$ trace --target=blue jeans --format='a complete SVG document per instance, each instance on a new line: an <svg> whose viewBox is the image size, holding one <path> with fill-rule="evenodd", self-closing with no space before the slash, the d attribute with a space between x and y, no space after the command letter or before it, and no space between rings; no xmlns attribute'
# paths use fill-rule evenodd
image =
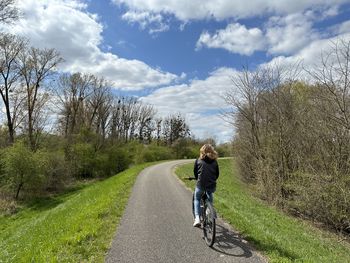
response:
<svg viewBox="0 0 350 263"><path fill-rule="evenodd" d="M200 214L200 201L202 194L204 191L204 189L199 188L201 187L196 186L194 196L194 204L195 216L199 216ZM215 191L215 189L209 189L211 190L207 190L208 198L211 203L213 202L213 194Z"/></svg>

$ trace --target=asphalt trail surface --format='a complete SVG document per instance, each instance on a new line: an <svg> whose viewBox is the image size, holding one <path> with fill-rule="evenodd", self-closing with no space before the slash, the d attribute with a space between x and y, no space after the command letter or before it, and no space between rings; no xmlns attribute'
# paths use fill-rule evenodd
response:
<svg viewBox="0 0 350 263"><path fill-rule="evenodd" d="M178 165L189 161L171 161L150 167L139 173L126 209L110 249L106 258L106 262L144 263L191 262L248 262L252 263L259 262L266 262L262 257L252 250L248 244L224 222L218 218L216 241L212 249L205 244L202 229L193 227L192 208L191 204L192 194L176 177L173 173L173 168ZM215 205L215 194L214 196L214 207Z"/></svg>

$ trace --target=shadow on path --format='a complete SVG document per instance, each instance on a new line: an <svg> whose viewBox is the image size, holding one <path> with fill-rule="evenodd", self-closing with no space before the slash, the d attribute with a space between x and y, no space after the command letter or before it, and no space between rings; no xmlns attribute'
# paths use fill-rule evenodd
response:
<svg viewBox="0 0 350 263"><path fill-rule="evenodd" d="M220 253L228 256L237 257L243 257L248 258L252 257L253 254L250 247L246 243L239 235L229 230L223 226L219 224L216 224L216 238L215 243L212 249Z"/></svg>

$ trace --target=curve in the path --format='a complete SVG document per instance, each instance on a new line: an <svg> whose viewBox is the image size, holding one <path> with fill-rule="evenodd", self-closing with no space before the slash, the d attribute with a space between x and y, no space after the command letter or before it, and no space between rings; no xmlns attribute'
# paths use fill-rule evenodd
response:
<svg viewBox="0 0 350 263"><path fill-rule="evenodd" d="M212 249L206 246L201 229L192 227L191 193L180 182L173 174L173 167L189 160L185 161L173 161L159 164L148 168L141 172L136 181L126 209L109 252L106 258L106 262L140 263L193 262L248 262L253 263L266 261L256 253L235 233L222 220L218 219L217 224L217 239Z"/></svg>

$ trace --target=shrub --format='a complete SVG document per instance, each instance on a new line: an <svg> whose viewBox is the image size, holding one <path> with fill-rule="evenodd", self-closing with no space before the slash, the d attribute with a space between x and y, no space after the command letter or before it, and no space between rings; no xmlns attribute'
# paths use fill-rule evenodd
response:
<svg viewBox="0 0 350 263"><path fill-rule="evenodd" d="M108 149L104 152L102 152L96 153L94 161L93 172L93 176L96 177L106 177L111 176L124 170L128 168L131 162L129 160L127 152L123 148L119 147L113 147L109 149Z"/></svg>
<svg viewBox="0 0 350 263"><path fill-rule="evenodd" d="M96 177L104 177L112 175L112 169L110 166L109 159L109 155L105 153L96 153L95 156L93 164L93 176Z"/></svg>
<svg viewBox="0 0 350 263"><path fill-rule="evenodd" d="M110 147L107 151L108 157L108 161L107 166L110 172L108 174L113 175L122 171L126 169L133 163L133 159L130 155L130 151L127 147L123 147L116 145L117 146Z"/></svg>
<svg viewBox="0 0 350 263"><path fill-rule="evenodd" d="M115 145L114 148L117 147L118 149L121 148L125 150L127 150L127 155L128 161L129 159L131 163L140 163L139 161L139 157L143 150L144 147L145 146L137 141L131 141L127 143L122 145Z"/></svg>
<svg viewBox="0 0 350 263"><path fill-rule="evenodd" d="M172 145L172 149L174 153L174 158L179 159L183 159L192 158L193 152L189 146L187 145L189 144L187 140L185 139L177 139ZM198 147L198 151L199 153L199 149Z"/></svg>
<svg viewBox="0 0 350 263"><path fill-rule="evenodd" d="M48 164L45 174L47 179L46 182L46 189L49 190L56 190L54 191L60 190L64 188L65 184L69 179L70 173L68 165L69 165L66 160L64 152L59 150L57 151L49 152L45 153L47 154Z"/></svg>
<svg viewBox="0 0 350 263"><path fill-rule="evenodd" d="M225 144L221 144L216 147L216 151L218 152L219 157L228 157L232 156L232 143L223 143Z"/></svg>
<svg viewBox="0 0 350 263"><path fill-rule="evenodd" d="M162 160L175 159L174 155L171 150L167 147L163 146L159 146L155 144L150 144L152 145L145 145L141 151L138 155L136 159L136 163L150 162Z"/></svg>
<svg viewBox="0 0 350 263"><path fill-rule="evenodd" d="M202 145L196 144L191 146L190 146L188 150L187 155L186 157L191 159L195 159L199 157L199 151Z"/></svg>
<svg viewBox="0 0 350 263"><path fill-rule="evenodd" d="M70 163L70 168L72 172L72 175L76 177L81 177L85 178L94 176L93 175L93 170L95 162L94 157L95 159L95 152L94 148L91 144L85 143L76 143L71 146L68 150L67 158Z"/></svg>
<svg viewBox="0 0 350 263"><path fill-rule="evenodd" d="M28 194L36 193L40 191L43 187L45 182L45 172L47 168L47 158L44 152L39 151L35 153L31 152L29 148L25 146L23 142L19 141L12 146L7 148L4 152L2 162L3 170L3 180L6 186L14 195L15 199L17 199L22 191L26 192Z"/></svg>
<svg viewBox="0 0 350 263"><path fill-rule="evenodd" d="M288 184L288 188L293 190L294 196L289 202L289 206L293 209L320 222L322 222L342 232L346 232L350 233L350 180L348 176L338 177L337 180L334 180L335 175L331 176L322 174L310 174L298 172L293 175Z"/></svg>
<svg viewBox="0 0 350 263"><path fill-rule="evenodd" d="M133 161L135 153L135 151L124 146L114 145L96 152L93 145L89 143L76 143L69 148L67 154L67 159L69 163L69 168L73 176L78 177L86 178L91 177L107 177L115 174L128 168Z"/></svg>

